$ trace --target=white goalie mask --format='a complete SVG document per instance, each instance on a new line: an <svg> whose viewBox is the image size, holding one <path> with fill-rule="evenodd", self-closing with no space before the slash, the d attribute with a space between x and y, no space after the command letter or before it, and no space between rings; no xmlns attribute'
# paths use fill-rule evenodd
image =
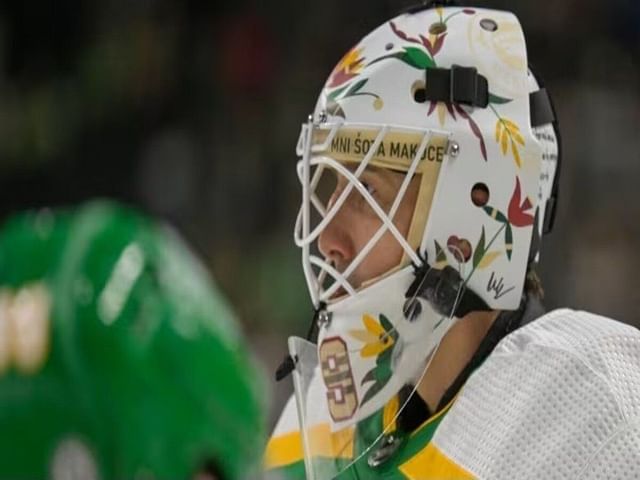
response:
<svg viewBox="0 0 640 480"><path fill-rule="evenodd" d="M404 406L396 405L391 416L387 411L402 386L418 384L443 336L466 312L477 309L513 310L520 305L528 265L537 255L537 241L554 206L558 148L553 112L548 97L529 70L524 37L519 21L513 14L501 11L438 6L400 15L371 32L344 56L327 79L312 115L303 126L297 148L297 173L302 185L302 203L295 227L295 243L301 248L303 266L319 325L317 345L292 337L289 350L296 363L294 378L309 477L329 479L366 452L369 446L356 448L350 433L363 420L383 411L391 423ZM337 225L348 246L334 255L321 243ZM389 190L383 193L367 179L371 172L389 172ZM366 210L366 241L361 241L362 229L346 209ZM384 256L384 271L374 268ZM341 458L339 462L326 462L327 457Z"/></svg>

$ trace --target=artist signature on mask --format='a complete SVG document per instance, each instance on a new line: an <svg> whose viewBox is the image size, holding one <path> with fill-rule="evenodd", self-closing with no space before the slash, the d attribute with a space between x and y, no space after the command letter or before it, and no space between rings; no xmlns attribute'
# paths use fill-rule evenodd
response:
<svg viewBox="0 0 640 480"><path fill-rule="evenodd" d="M493 271L487 285L487 292L494 294L494 299L497 300L509 293L511 291L515 289L515 285L505 290L504 279L503 277L497 277Z"/></svg>

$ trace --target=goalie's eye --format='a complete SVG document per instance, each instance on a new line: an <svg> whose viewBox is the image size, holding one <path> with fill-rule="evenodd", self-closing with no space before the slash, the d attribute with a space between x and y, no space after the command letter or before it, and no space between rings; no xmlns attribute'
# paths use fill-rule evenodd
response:
<svg viewBox="0 0 640 480"><path fill-rule="evenodd" d="M373 211L369 202L361 191L354 185L352 185L350 194L348 196L345 205L367 214L373 215ZM378 204L380 201L379 197L380 191L376 185L376 178L366 178L372 176L365 173L362 178L356 180L374 199ZM349 186L349 180L343 177L338 177L333 193L328 203L330 208L342 193L344 189Z"/></svg>
<svg viewBox="0 0 640 480"><path fill-rule="evenodd" d="M375 195L377 191L375 187L371 184L365 181L361 181L361 183L363 186L371 196L374 196Z"/></svg>

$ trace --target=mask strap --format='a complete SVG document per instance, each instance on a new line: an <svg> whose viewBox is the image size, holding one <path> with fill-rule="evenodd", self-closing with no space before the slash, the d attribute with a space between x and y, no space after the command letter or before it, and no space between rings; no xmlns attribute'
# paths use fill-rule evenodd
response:
<svg viewBox="0 0 640 480"><path fill-rule="evenodd" d="M315 344L317 338L319 323L330 321L330 312L326 311L326 302L320 302L317 308L314 309L314 314L309 326L306 337L306 340ZM298 361L297 356L293 357L290 355L286 355L282 362L276 370L275 375L276 382L279 382L288 377L295 368Z"/></svg>

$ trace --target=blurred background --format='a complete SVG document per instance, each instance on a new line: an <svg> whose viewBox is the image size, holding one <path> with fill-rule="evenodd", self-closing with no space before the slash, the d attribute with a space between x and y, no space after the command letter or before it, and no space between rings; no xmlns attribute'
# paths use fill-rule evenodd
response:
<svg viewBox="0 0 640 480"><path fill-rule="evenodd" d="M292 232L299 201L294 148L300 128L334 64L356 41L411 2L362 0L309 2L288 0L219 2L196 0L58 0L54 1L0 0L0 220L23 208L64 205L96 197L116 198L173 223L206 261L223 292L232 302L270 379L286 350L287 335L305 335L312 312ZM473 6L511 9L524 25L531 60L555 98L565 144L559 211L554 232L545 239L541 270L548 308L567 306L594 311L640 326L640 287L634 283L640 269L640 2L633 0L544 2L477 1ZM290 380L273 385L272 423L292 389Z"/></svg>

